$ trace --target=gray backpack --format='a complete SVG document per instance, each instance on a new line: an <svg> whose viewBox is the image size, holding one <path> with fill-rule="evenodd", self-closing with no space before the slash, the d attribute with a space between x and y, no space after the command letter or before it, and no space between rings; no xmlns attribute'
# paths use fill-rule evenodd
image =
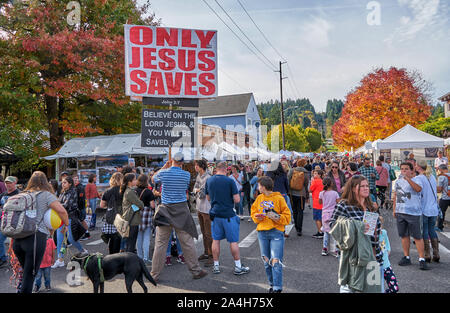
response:
<svg viewBox="0 0 450 313"><path fill-rule="evenodd" d="M36 197L41 192L31 193L24 192L16 195L9 198L5 205L3 206L0 230L5 236L15 239L25 238L36 233L38 226L41 221L37 221L37 204Z"/></svg>

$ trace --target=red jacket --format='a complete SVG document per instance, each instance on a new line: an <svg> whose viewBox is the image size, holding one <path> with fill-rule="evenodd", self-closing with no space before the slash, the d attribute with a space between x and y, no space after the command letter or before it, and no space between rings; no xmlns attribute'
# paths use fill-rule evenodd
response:
<svg viewBox="0 0 450 313"><path fill-rule="evenodd" d="M96 185L93 183L88 183L86 186L85 191L86 199L100 198L100 196L98 193Z"/></svg>

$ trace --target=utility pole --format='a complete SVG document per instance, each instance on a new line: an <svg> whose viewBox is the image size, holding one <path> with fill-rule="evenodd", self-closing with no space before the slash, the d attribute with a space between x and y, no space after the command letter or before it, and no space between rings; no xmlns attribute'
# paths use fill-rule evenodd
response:
<svg viewBox="0 0 450 313"><path fill-rule="evenodd" d="M282 136L283 150L286 150L285 145L285 136L284 117L284 112L283 99L283 95L282 80L288 77L282 77L282 64L284 64L287 62L281 62L280 60L279 65L279 71L275 71L278 72L279 72L280 80L280 90L281 108L281 118L282 132Z"/></svg>

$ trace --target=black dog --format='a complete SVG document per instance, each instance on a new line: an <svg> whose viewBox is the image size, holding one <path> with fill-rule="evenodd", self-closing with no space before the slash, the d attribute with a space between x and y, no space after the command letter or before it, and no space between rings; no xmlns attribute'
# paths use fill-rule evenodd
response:
<svg viewBox="0 0 450 313"><path fill-rule="evenodd" d="M135 254L130 252L124 252L109 255L102 257L100 263L103 274L104 281L102 280L101 273L98 262L99 255L94 254L81 258L78 256L73 256L72 261L78 262L85 271L88 277L91 281L93 283L94 293L97 293L100 286L100 293L104 293L104 282L111 279L118 274L124 274L126 287L128 293L132 293L132 285L136 279L146 294L148 290L144 283L143 274L153 285L157 285L145 265L144 261Z"/></svg>

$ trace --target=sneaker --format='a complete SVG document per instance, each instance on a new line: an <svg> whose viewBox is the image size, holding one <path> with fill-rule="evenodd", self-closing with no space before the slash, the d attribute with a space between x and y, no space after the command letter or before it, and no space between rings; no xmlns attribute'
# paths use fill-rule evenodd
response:
<svg viewBox="0 0 450 313"><path fill-rule="evenodd" d="M247 222L251 222L252 220L250 217L247 221Z"/></svg>
<svg viewBox="0 0 450 313"><path fill-rule="evenodd" d="M51 287L45 287L45 291L47 292L51 292L52 291Z"/></svg>
<svg viewBox="0 0 450 313"><path fill-rule="evenodd" d="M332 255L337 258L339 258L340 254L340 251L339 250L335 250L333 254Z"/></svg>
<svg viewBox="0 0 450 313"><path fill-rule="evenodd" d="M169 256L167 256L166 259L165 265L167 266L171 266L172 265L171 261L171 257Z"/></svg>
<svg viewBox="0 0 450 313"><path fill-rule="evenodd" d="M64 260L60 261L58 258L53 265L50 267L54 269L60 267L64 267L65 265Z"/></svg>
<svg viewBox="0 0 450 313"><path fill-rule="evenodd" d="M322 251L321 255L323 256L327 256L328 255L328 251L327 248L323 248Z"/></svg>
<svg viewBox="0 0 450 313"><path fill-rule="evenodd" d="M219 265L213 265L212 273L215 274L219 274L220 272L220 270Z"/></svg>
<svg viewBox="0 0 450 313"><path fill-rule="evenodd" d="M318 239L322 239L323 237L323 233L318 232L311 237Z"/></svg>
<svg viewBox="0 0 450 313"><path fill-rule="evenodd" d="M280 293L283 291L280 289L276 290L273 290L273 293Z"/></svg>
<svg viewBox="0 0 450 313"><path fill-rule="evenodd" d="M203 270L198 274L193 276L193 279L200 279L208 275L208 273L204 270Z"/></svg>
<svg viewBox="0 0 450 313"><path fill-rule="evenodd" d="M185 260L183 255L179 255L181 256L178 256L177 261L178 263L185 264Z"/></svg>
<svg viewBox="0 0 450 313"><path fill-rule="evenodd" d="M271 286L268 291L268 293L273 293L273 289Z"/></svg>
<svg viewBox="0 0 450 313"><path fill-rule="evenodd" d="M249 273L250 270L249 267L244 267L246 266L241 265L241 267L239 268L235 266L234 270L234 274L237 275L241 275Z"/></svg>
<svg viewBox="0 0 450 313"><path fill-rule="evenodd" d="M419 261L419 266L420 270L430 270L430 269L424 260L420 260L422 261Z"/></svg>
<svg viewBox="0 0 450 313"><path fill-rule="evenodd" d="M404 256L400 261L398 264L400 266L404 266L411 265L411 261L410 258L406 258L406 256Z"/></svg>
<svg viewBox="0 0 450 313"><path fill-rule="evenodd" d="M40 289L41 288L35 285L34 290L33 288L33 293L39 293Z"/></svg>
<svg viewBox="0 0 450 313"><path fill-rule="evenodd" d="M302 232L300 231L301 232L297 232L297 236L302 236Z"/></svg>
<svg viewBox="0 0 450 313"><path fill-rule="evenodd" d="M144 260L145 265L148 266L152 265L152 260Z"/></svg>
<svg viewBox="0 0 450 313"><path fill-rule="evenodd" d="M77 254L77 255L79 258L83 258L89 255L89 251L85 249L83 251Z"/></svg>

